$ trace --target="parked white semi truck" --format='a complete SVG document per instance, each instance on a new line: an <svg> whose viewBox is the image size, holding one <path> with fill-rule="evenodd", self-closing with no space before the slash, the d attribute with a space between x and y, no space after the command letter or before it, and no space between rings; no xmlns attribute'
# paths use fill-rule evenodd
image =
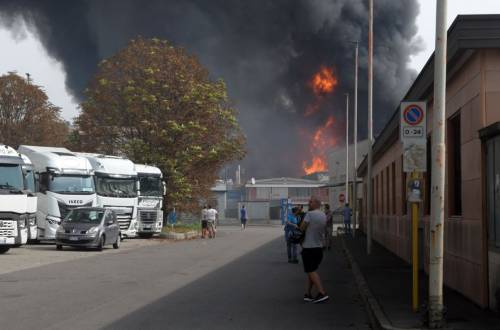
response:
<svg viewBox="0 0 500 330"><path fill-rule="evenodd" d="M37 184L37 190L38 202L37 208L38 240L54 240L57 229L62 220L73 208L84 206L96 206L96 196L93 175L93 170L89 161L84 157L79 156L65 148L32 146L22 145L18 149L19 152L25 155L32 161Z"/></svg>
<svg viewBox="0 0 500 330"><path fill-rule="evenodd" d="M24 182L24 188L29 192L27 195L27 203L28 239L28 243L33 242L37 240L38 232L36 216L37 208L37 202L38 198L36 195L36 190L34 168L32 162L26 155L20 154L24 162L23 168Z"/></svg>
<svg viewBox="0 0 500 330"><path fill-rule="evenodd" d="M23 171L24 161L20 154L12 148L5 145L0 145L0 254L7 252L10 248L26 244L28 237L28 220L29 216L28 207L28 197L31 193L25 189L25 184Z"/></svg>
<svg viewBox="0 0 500 330"><path fill-rule="evenodd" d="M140 191L139 189L138 212L138 235L142 237L151 237L155 234L161 232L163 225L163 196L165 193L165 186L162 178L162 174L159 168L152 166L140 164L135 164L135 168L138 174Z"/></svg>
<svg viewBox="0 0 500 330"><path fill-rule="evenodd" d="M95 172L95 182L97 197L97 206L111 209L116 213L120 228L121 237L136 237L138 227L137 218L138 194L138 176L133 162L128 159L120 157L98 154L78 153L78 155L85 157L89 160Z"/></svg>

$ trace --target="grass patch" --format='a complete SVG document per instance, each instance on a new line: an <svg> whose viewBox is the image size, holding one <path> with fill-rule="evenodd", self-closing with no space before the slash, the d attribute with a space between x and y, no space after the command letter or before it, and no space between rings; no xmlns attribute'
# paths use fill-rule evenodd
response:
<svg viewBox="0 0 500 330"><path fill-rule="evenodd" d="M201 231L201 226L199 223L193 224L188 224L178 223L173 226L169 224L167 225L162 228L162 232L169 233L167 232L184 233L192 231Z"/></svg>

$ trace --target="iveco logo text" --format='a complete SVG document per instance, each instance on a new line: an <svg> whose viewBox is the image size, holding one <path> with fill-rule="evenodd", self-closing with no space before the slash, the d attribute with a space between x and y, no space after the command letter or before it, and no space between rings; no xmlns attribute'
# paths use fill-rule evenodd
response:
<svg viewBox="0 0 500 330"><path fill-rule="evenodd" d="M69 200L68 203L71 204L83 204L83 200Z"/></svg>

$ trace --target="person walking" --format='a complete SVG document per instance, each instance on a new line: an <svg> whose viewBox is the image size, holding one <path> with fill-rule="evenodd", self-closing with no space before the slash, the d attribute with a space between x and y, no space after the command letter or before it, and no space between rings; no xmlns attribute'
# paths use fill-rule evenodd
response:
<svg viewBox="0 0 500 330"><path fill-rule="evenodd" d="M352 210L349 206L349 203L346 203L343 212L344 224L345 232L349 234L351 234L351 222Z"/></svg>
<svg viewBox="0 0 500 330"><path fill-rule="evenodd" d="M330 250L332 245L333 229L333 213L330 208L330 204L325 204L326 227L325 230L325 244L324 248L328 250Z"/></svg>
<svg viewBox="0 0 500 330"><path fill-rule="evenodd" d="M323 251L322 244L326 223L326 214L320 210L321 202L317 197L311 197L309 204L309 209L300 225L300 229L305 233L305 236L302 245L302 256L304 271L307 275L304 300L309 302L318 303L323 302L329 299L329 297L324 289L319 275L317 271L322 260L323 256ZM314 299L312 295L312 289L315 287L318 292Z"/></svg>
<svg viewBox="0 0 500 330"><path fill-rule="evenodd" d="M207 216L208 230L209 238L215 238L216 226L216 222L218 215L218 213L216 209L212 208L212 206L210 205L208 205Z"/></svg>
<svg viewBox="0 0 500 330"><path fill-rule="evenodd" d="M288 262L296 264L298 263L297 254L297 243L292 242L291 238L292 232L294 228L298 229L298 223L299 223L297 215L298 210L297 206L293 208L288 210L287 219L284 229L285 231L285 239L287 247Z"/></svg>
<svg viewBox="0 0 500 330"><path fill-rule="evenodd" d="M201 221L202 233L202 237L203 239L207 237L208 229L207 212L208 210L207 205L204 205L204 206L201 213Z"/></svg>
<svg viewBox="0 0 500 330"><path fill-rule="evenodd" d="M247 211L244 204L243 206L242 204L241 210L240 208L240 213L241 229L244 230L246 229L247 217Z"/></svg>

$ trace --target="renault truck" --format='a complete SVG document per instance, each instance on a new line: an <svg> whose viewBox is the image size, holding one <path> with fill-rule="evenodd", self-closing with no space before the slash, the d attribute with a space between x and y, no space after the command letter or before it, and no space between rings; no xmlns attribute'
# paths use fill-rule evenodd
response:
<svg viewBox="0 0 500 330"><path fill-rule="evenodd" d="M95 173L95 184L97 196L97 206L100 207L112 209L115 213L120 226L120 234L122 238L130 238L136 236L138 227L137 218L138 196L138 190L139 186L137 173L133 161L123 157L89 153L79 153L77 154L88 159Z"/></svg>
<svg viewBox="0 0 500 330"><path fill-rule="evenodd" d="M6 252L12 247L16 247L26 243L28 238L28 220L29 216L28 207L28 195L32 194L25 189L25 183L23 171L24 161L20 154L14 149L6 145L0 144L0 255Z"/></svg>
<svg viewBox="0 0 500 330"><path fill-rule="evenodd" d="M90 163L85 157L81 157L65 148L21 145L17 151L27 156L32 161L37 186L36 193L38 198L36 218L37 224L37 240L54 242L57 230L62 221L71 210L77 207L92 206L96 206L96 195L93 177L94 172Z"/></svg>
<svg viewBox="0 0 500 330"><path fill-rule="evenodd" d="M165 187L161 170L154 166L139 164L135 164L135 168L137 172L139 181L138 212L138 235L141 237L148 238L161 232L163 225L163 197L165 193Z"/></svg>

